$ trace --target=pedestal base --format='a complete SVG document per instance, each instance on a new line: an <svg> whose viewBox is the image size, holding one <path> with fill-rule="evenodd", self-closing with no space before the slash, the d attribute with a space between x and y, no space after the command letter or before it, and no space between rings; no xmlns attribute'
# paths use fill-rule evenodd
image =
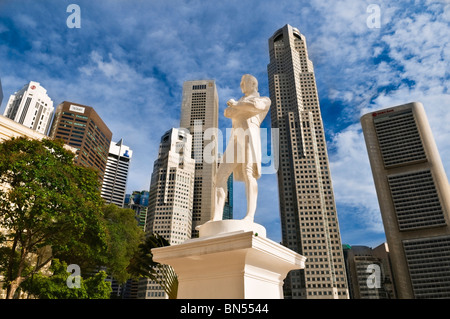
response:
<svg viewBox="0 0 450 319"><path fill-rule="evenodd" d="M195 228L199 231L199 238L206 237L215 236L223 234L227 234L238 231L251 231L257 236L266 237L266 229L261 225L250 221L242 220L222 220L218 221L209 221Z"/></svg>
<svg viewBox="0 0 450 319"><path fill-rule="evenodd" d="M158 262L172 266L177 274L179 282L178 293L178 299L283 299L283 282L288 272L294 269L303 269L306 258L264 237L258 236L252 231L238 231L229 233L222 233L217 235L188 240L184 244L152 249L153 259Z"/></svg>

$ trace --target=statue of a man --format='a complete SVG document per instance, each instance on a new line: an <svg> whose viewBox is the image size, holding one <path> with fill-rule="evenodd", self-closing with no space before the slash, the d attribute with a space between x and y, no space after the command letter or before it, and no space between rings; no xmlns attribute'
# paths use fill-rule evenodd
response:
<svg viewBox="0 0 450 319"><path fill-rule="evenodd" d="M245 182L247 205L247 212L244 220L253 222L256 209L258 188L257 180L261 175L261 147L260 126L268 112L272 101L267 97L260 97L258 90L258 82L256 78L248 73L242 76L240 86L244 96L237 101L232 99L227 102L228 107L224 110L224 116L232 120L232 129L230 139L216 175L216 196L215 209L213 213L211 221L221 220L223 215L223 209L227 192L227 179L232 172L235 180Z"/></svg>

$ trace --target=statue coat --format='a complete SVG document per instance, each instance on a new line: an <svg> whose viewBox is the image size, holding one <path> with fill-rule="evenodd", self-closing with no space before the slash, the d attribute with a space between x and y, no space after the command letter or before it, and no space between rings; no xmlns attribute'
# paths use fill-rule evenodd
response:
<svg viewBox="0 0 450 319"><path fill-rule="evenodd" d="M230 157L233 156L233 160L238 163L233 170L233 176L236 181L244 181L244 173L247 165L252 165L253 171L253 177L258 178L261 176L261 145L260 126L268 112L272 101L267 97L260 97L259 93L256 92L250 95L244 96L238 100L236 104L226 108L224 112L224 116L232 120L232 127L230 139L224 157L224 161L230 162ZM230 146L234 146L232 149Z"/></svg>

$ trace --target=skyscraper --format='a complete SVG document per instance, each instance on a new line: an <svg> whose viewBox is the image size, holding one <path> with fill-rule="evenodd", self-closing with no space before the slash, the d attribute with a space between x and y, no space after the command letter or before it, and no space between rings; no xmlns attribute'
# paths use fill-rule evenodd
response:
<svg viewBox="0 0 450 319"><path fill-rule="evenodd" d="M361 122L374 180L386 236L392 262L392 267L398 298L450 298L450 187L422 104L416 102L388 108L361 116Z"/></svg>
<svg viewBox="0 0 450 319"><path fill-rule="evenodd" d="M42 134L47 135L49 127L51 123L54 109L53 102L47 94L47 90L41 86L38 82L31 81L21 89L10 96L3 115L21 124Z"/></svg>
<svg viewBox="0 0 450 319"><path fill-rule="evenodd" d="M396 299L395 288L393 284L393 277L392 273L388 247L385 242L373 249L366 246L354 246L344 245L344 256L346 261L346 265L349 293L351 299Z"/></svg>
<svg viewBox="0 0 450 319"><path fill-rule="evenodd" d="M214 207L214 180L217 168L218 145L218 141L212 137L215 134L209 134L218 128L218 96L216 86L214 80L199 80L197 81L185 81L183 87L180 127L188 129L193 138L192 147L192 156L195 160L195 174L194 195L192 231L194 236L197 234L195 227L201 225L210 220ZM209 153L204 154L204 150Z"/></svg>
<svg viewBox="0 0 450 319"><path fill-rule="evenodd" d="M149 202L147 214L146 228L145 229L148 234L156 233L163 237L172 245L180 244L191 238L192 228L192 212L194 191L195 160L191 158L192 136L186 130L173 128L162 135L158 157L154 163L149 194ZM141 280L139 284L139 298L165 298L165 293L159 285L149 280Z"/></svg>
<svg viewBox="0 0 450 319"><path fill-rule="evenodd" d="M98 171L100 182L102 182L106 167L112 135L112 133L100 117L92 107L65 101L58 105L56 110L55 115L50 132L50 137L63 139L65 143L77 149L76 155L74 159L74 163L87 167L92 167Z"/></svg>
<svg viewBox="0 0 450 319"><path fill-rule="evenodd" d="M191 150L192 138L190 134L184 130L177 129L173 128L165 133L161 139L158 157L154 164L149 195L149 204L146 231L152 233L157 233L162 236L172 244L180 244L191 237L194 176L194 165L195 161L191 158Z"/></svg>
<svg viewBox="0 0 450 319"><path fill-rule="evenodd" d="M268 66L269 87L272 104L271 109L272 128L279 129L279 168L277 173L283 245L307 257L305 270L291 271L285 282L284 293L286 298L348 298L347 283L337 215L329 166L324 130L321 115L313 65L309 59L305 37L294 27L286 25L273 34L269 41L270 62Z"/></svg>
<svg viewBox="0 0 450 319"><path fill-rule="evenodd" d="M130 163L132 156L132 150L127 146L123 144L122 138L119 142L111 142L102 186L101 193L102 198L106 201L107 204L115 204L120 207L123 207L126 193L126 187Z"/></svg>

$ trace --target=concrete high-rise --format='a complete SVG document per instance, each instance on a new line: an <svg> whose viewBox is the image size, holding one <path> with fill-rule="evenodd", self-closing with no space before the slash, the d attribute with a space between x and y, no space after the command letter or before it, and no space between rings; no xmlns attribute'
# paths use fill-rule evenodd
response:
<svg viewBox="0 0 450 319"><path fill-rule="evenodd" d="M272 103L271 110L272 129L279 129L279 168L277 172L283 245L307 257L305 270L292 271L285 280L284 291L285 298L348 298L347 282L337 214L334 197L325 137L313 65L309 59L305 38L298 29L286 24L284 27L276 31L269 40L270 63L268 65L269 89Z"/></svg>
<svg viewBox="0 0 450 319"><path fill-rule="evenodd" d="M54 118L50 132L50 137L63 139L65 143L77 149L77 151L74 159L74 163L85 167L91 167L97 170L101 184L102 182L106 167L112 135L112 133L97 113L92 107L65 101L58 105L56 109Z"/></svg>
<svg viewBox="0 0 450 319"><path fill-rule="evenodd" d="M107 204L115 204L120 207L123 207L126 193L126 188L129 168L132 156L132 150L127 146L123 144L122 138L119 142L111 142L101 191L101 195Z"/></svg>
<svg viewBox="0 0 450 319"><path fill-rule="evenodd" d="M200 80L196 81L186 81L183 85L181 113L180 127L188 129L192 136L192 156L195 160L195 176L194 193L193 216L192 230L195 237L198 232L194 228L210 220L212 212L214 211L214 180L217 169L218 147L218 141L212 136L215 136L213 130L218 129L218 96L216 86L214 80Z"/></svg>
<svg viewBox="0 0 450 319"><path fill-rule="evenodd" d="M180 244L191 238L192 230L192 212L194 192L195 160L191 158L192 136L184 129L180 129L172 128L162 136L160 144L158 157L154 163L149 194L149 201L145 231L150 234L156 233L164 238L172 245ZM165 298L165 294L161 287L155 282L146 279L139 282L139 289L138 298L142 299L153 298Z"/></svg>
<svg viewBox="0 0 450 319"><path fill-rule="evenodd" d="M41 86L38 82L31 81L21 89L10 96L3 115L21 124L42 134L47 135L52 120L54 108L53 106L53 102L47 94L47 90Z"/></svg>
<svg viewBox="0 0 450 319"><path fill-rule="evenodd" d="M385 109L363 115L361 121L383 222L392 262L392 267L398 298L450 298L450 189L447 177L422 103L415 102Z"/></svg>
<svg viewBox="0 0 450 319"><path fill-rule="evenodd" d="M192 137L187 131L173 128L165 133L161 139L159 150L158 158L154 163L149 194L149 198L148 213L146 227L146 232L153 233L157 233L166 239L171 245L183 243L187 239L191 238L192 222L192 214L195 161L191 157L191 153Z"/></svg>

